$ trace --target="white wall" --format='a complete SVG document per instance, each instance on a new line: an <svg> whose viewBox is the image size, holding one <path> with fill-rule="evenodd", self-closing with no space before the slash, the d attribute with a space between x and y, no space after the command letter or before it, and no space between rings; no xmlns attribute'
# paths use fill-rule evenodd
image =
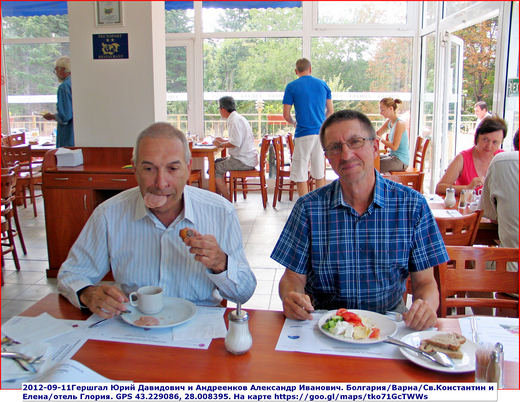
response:
<svg viewBox="0 0 520 402"><path fill-rule="evenodd" d="M137 135L140 131L156 121L166 121L166 107L164 1L123 1L123 26L111 27L96 27L94 2L70 1L68 5L70 36L70 49L72 68L72 82L75 140L75 146L86 146L111 147L124 146L133 147ZM93 60L92 34L111 34L113 33L128 33L128 43L129 59Z"/></svg>

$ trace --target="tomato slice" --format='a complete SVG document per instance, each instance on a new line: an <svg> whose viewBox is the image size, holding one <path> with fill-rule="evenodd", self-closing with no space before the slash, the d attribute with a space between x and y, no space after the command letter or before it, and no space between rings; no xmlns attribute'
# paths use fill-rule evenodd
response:
<svg viewBox="0 0 520 402"><path fill-rule="evenodd" d="M376 328L373 328L372 332L369 336L369 338L379 338L380 333L380 329Z"/></svg>
<svg viewBox="0 0 520 402"><path fill-rule="evenodd" d="M338 315L342 316L343 313L348 312L348 310L344 308L341 308L337 310L336 315Z"/></svg>
<svg viewBox="0 0 520 402"><path fill-rule="evenodd" d="M356 326L362 325L362 321L360 317L356 314L348 311L345 309L339 309L336 314L341 316L345 319L344 320L353 325Z"/></svg>

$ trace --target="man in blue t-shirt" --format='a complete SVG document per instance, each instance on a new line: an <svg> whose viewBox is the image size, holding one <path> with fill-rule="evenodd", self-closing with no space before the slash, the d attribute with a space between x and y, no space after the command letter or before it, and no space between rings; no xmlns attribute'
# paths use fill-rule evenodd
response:
<svg viewBox="0 0 520 402"><path fill-rule="evenodd" d="M297 183L297 190L300 197L308 193L308 181L309 162L311 166L310 171L312 176L316 181L317 189L325 184L325 160L319 138L320 127L325 119L334 112L331 96L331 91L325 82L311 75L311 64L308 59L302 58L297 61L295 72L299 78L287 85L283 99L283 116L288 123L296 126L295 137L295 146L292 161L290 179ZM290 115L293 104L295 109L295 119Z"/></svg>

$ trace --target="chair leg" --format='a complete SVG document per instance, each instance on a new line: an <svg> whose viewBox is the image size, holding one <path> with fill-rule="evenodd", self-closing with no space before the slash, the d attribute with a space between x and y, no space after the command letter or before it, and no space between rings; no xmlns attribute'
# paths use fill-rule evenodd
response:
<svg viewBox="0 0 520 402"><path fill-rule="evenodd" d="M278 198L279 188L278 177L276 177L275 180L275 185L273 199L273 209L274 207L275 209Z"/></svg>
<svg viewBox="0 0 520 402"><path fill-rule="evenodd" d="M37 217L37 210L35 196L34 184L31 182L29 185L30 195L31 201L33 205L34 215L34 217Z"/></svg>
<svg viewBox="0 0 520 402"><path fill-rule="evenodd" d="M243 199L247 199L247 178L243 178L241 179L242 185Z"/></svg>
<svg viewBox="0 0 520 402"><path fill-rule="evenodd" d="M261 189L262 194L263 208L265 209L267 205L268 198L266 182L265 183L265 178L260 178L260 184L261 182L262 191Z"/></svg>
<svg viewBox="0 0 520 402"><path fill-rule="evenodd" d="M28 254L27 253L27 252L23 236L21 229L17 212L17 207L13 201L12 205L13 211L13 217L15 222L16 230L19 240L21 244L24 255Z"/></svg>
<svg viewBox="0 0 520 402"><path fill-rule="evenodd" d="M15 265L17 271L20 271L20 266L18 257L15 244L14 242L13 231L11 221L9 218L8 227L8 238L10 243L12 247L12 252L13 258Z"/></svg>

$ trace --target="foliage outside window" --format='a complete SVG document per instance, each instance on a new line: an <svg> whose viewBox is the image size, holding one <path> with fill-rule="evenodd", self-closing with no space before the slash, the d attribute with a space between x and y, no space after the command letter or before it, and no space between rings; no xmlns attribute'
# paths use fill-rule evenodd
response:
<svg viewBox="0 0 520 402"><path fill-rule="evenodd" d="M457 13L458 12L463 10L467 8L473 4L475 4L475 1L444 1L445 12L444 15L445 18Z"/></svg>
<svg viewBox="0 0 520 402"><path fill-rule="evenodd" d="M362 1L346 1L340 2L332 1L318 1L318 24L364 24L368 23L379 24L406 24L407 20L407 8L408 6L406 1L390 1L384 2Z"/></svg>

